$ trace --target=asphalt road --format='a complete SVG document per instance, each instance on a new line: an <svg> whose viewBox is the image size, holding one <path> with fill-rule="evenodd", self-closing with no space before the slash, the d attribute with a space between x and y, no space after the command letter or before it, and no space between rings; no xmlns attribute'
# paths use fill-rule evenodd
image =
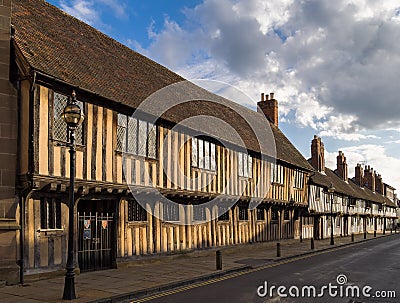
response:
<svg viewBox="0 0 400 303"><path fill-rule="evenodd" d="M260 269L231 278L220 281L210 281L205 285L195 287L189 286L187 290L181 289L173 290L167 295L162 294L158 299L154 296L140 300L139 302L166 303L174 303L187 302L196 303L213 302L224 303L247 302L321 302L325 303L334 302L356 303L361 302L400 302L400 235L394 235L327 252L297 260L289 260L279 265L274 264L268 268ZM393 296L395 291L396 298L379 298L376 296ZM277 295L277 288L281 286L280 291L285 297Z"/></svg>

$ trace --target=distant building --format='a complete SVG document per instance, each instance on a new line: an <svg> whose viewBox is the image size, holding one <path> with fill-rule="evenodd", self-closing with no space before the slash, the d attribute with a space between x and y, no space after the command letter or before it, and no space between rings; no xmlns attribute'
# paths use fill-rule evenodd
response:
<svg viewBox="0 0 400 303"><path fill-rule="evenodd" d="M352 233L375 232L384 232L388 229L392 228L397 217L396 209L397 205L394 202L394 188L382 182L382 177L375 172L371 167L367 166L364 169L359 163L355 168L355 176L352 180L348 178L348 169L347 160L343 152L339 151L337 158L337 166L334 171L325 167L324 152L324 145L320 137L314 136L311 146L311 158L309 161L315 169L315 173L311 175L309 193L309 218L305 218L309 230L311 225L314 229L312 234L315 239L319 239L327 237L331 234L331 227L330 220L334 220L333 229L334 236L346 236ZM333 187L333 194L329 193L329 187Z"/></svg>

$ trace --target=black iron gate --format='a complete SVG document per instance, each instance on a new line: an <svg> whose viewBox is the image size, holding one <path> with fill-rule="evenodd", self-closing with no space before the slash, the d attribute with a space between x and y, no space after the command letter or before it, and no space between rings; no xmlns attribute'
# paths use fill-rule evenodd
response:
<svg viewBox="0 0 400 303"><path fill-rule="evenodd" d="M96 212L80 213L78 212L79 223L78 230L79 234L78 253L78 258L79 266L81 271L90 271L111 268L113 265L113 231L114 225L113 218L114 214L110 213L100 213Z"/></svg>

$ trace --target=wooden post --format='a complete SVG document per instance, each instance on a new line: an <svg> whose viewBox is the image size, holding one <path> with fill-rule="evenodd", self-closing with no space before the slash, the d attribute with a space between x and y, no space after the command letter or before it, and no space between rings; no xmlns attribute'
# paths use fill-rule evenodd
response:
<svg viewBox="0 0 400 303"><path fill-rule="evenodd" d="M162 235L161 228L160 213L160 203L158 200L155 204L154 211L155 233L155 252L157 253L161 252L161 233Z"/></svg>
<svg viewBox="0 0 400 303"><path fill-rule="evenodd" d="M185 208L184 206L180 204L179 207L180 232L180 236L181 250L186 250L186 234L185 215ZM183 172L182 173L183 175Z"/></svg>
<svg viewBox="0 0 400 303"><path fill-rule="evenodd" d="M217 250L216 253L216 269L218 270L222 270L222 254L220 250Z"/></svg>
<svg viewBox="0 0 400 303"><path fill-rule="evenodd" d="M315 249L314 238L311 238L311 250L314 250Z"/></svg>
<svg viewBox="0 0 400 303"><path fill-rule="evenodd" d="M148 203L146 203L146 210L148 213L148 228L147 237L148 235L147 244L148 251L151 255L154 251L154 247L153 234L153 218L151 205Z"/></svg>
<svg viewBox="0 0 400 303"><path fill-rule="evenodd" d="M281 245L279 241L277 244L277 257L281 257Z"/></svg>

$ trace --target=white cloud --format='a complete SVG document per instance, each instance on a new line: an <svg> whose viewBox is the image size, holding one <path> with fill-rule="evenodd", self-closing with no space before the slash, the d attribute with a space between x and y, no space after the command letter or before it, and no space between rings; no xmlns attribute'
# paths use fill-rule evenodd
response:
<svg viewBox="0 0 400 303"><path fill-rule="evenodd" d="M250 0L244 1L206 0L194 8L185 10L186 20L179 24L167 18L162 30L158 32L150 31L151 45L147 50L150 56L188 78L208 78L219 79L239 87L255 100L259 100L259 93L275 91L280 104L280 113L284 116L294 114L296 124L312 128L324 135L346 140L358 140L371 139L367 132L372 129L399 128L400 103L397 99L397 80L400 76L400 30L396 21L400 14L398 1L386 1L382 3L360 0L348 0L272 1Z"/></svg>
<svg viewBox="0 0 400 303"><path fill-rule="evenodd" d="M101 19L103 14L105 10L111 9L116 17L121 18L127 18L126 8L126 4L120 1L114 0L100 0L96 1L92 0L59 0L60 6L64 11L77 18L93 26L101 28L109 28L110 26L105 24Z"/></svg>
<svg viewBox="0 0 400 303"><path fill-rule="evenodd" d="M111 8L116 16L120 18L127 18L127 5L123 1L115 0L97 0L110 8Z"/></svg>
<svg viewBox="0 0 400 303"><path fill-rule="evenodd" d="M89 0L76 0L70 1L60 0L60 5L62 9L66 12L87 23L93 25L99 23L100 19L100 13L94 7L94 2Z"/></svg>
<svg viewBox="0 0 400 303"><path fill-rule="evenodd" d="M358 163L362 163L365 165L369 165L376 170L378 174L381 174L384 182L397 188L400 189L400 177L398 173L400 169L400 159L387 155L384 145L367 144L356 146L344 147L339 149L345 154L347 160L349 171L349 177L354 177L355 167ZM326 166L332 169L336 169L336 157L338 153L325 150Z"/></svg>

